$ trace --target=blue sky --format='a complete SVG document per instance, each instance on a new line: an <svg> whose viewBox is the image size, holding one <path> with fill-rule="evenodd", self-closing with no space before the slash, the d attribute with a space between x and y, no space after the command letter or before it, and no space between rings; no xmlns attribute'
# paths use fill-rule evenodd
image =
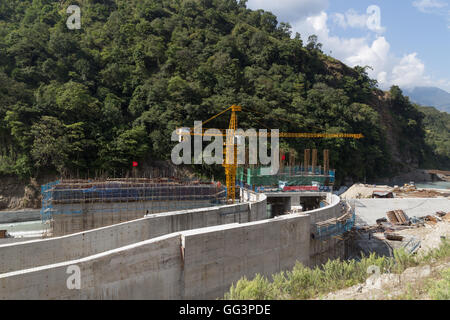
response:
<svg viewBox="0 0 450 320"><path fill-rule="evenodd" d="M418 86L435 86L450 92L450 0L307 0L249 0L247 4L250 9L262 9L271 11L279 17L279 21L289 22L293 27L293 31L300 33L305 42L310 34L317 34L320 42L324 45L324 52L341 60L350 66L361 65L370 65L375 69L369 72L371 76L379 81L380 87L385 89L394 84L407 88Z"/></svg>

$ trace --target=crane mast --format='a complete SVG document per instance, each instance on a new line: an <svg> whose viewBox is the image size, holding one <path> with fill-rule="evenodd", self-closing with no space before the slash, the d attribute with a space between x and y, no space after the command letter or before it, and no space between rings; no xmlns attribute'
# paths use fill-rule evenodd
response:
<svg viewBox="0 0 450 320"><path fill-rule="evenodd" d="M227 133L224 151L225 157L225 161L223 165L225 169L226 178L227 194L227 202L232 202L233 204L235 200L236 188L236 183L237 161L237 144L235 143L235 139L237 127L237 112L242 111L242 107L234 105L231 108L231 118L228 131Z"/></svg>

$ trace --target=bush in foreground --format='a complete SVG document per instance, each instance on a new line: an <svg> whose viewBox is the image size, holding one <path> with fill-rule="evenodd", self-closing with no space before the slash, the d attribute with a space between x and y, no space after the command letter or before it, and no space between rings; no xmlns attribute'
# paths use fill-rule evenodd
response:
<svg viewBox="0 0 450 320"><path fill-rule="evenodd" d="M245 278L240 279L225 295L224 299L235 300L268 300L309 299L334 291L349 287L364 282L371 274L367 272L370 266L378 266L381 273L401 273L407 268L430 262L450 256L450 245L449 241L444 241L440 247L424 255L415 255L407 253L404 249L395 250L392 258L378 256L374 253L358 261L354 260L343 261L339 260L330 260L321 266L309 268L298 262L291 271L277 273L272 276L272 281L259 274L252 281ZM437 284L430 291L430 295L438 299L448 295L448 286L450 275Z"/></svg>

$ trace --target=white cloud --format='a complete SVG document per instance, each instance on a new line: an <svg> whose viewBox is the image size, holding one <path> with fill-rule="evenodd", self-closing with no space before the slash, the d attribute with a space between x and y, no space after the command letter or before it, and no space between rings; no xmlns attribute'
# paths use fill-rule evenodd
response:
<svg viewBox="0 0 450 320"><path fill-rule="evenodd" d="M450 81L433 79L427 76L425 66L417 53L408 53L401 57L394 55L391 51L391 46L386 38L380 34L386 29L381 26L381 13L378 6L370 6L365 13L359 13L354 10L349 10L344 13L327 14L328 0L249 0L248 7L252 9L262 9L271 11L279 17L279 21L286 21L291 23L294 33L298 31L305 42L309 35L315 34L323 45L323 51L339 59L348 65L353 67L357 65L364 66L370 66L373 70L367 69L370 76L378 81L381 88L386 89L395 84L405 87L422 86L437 86L450 91ZM329 28L330 22L343 28L358 28L371 31L364 36L347 38L332 35ZM420 3L424 8L432 6L441 6L442 2L435 0L416 1L419 7Z"/></svg>
<svg viewBox="0 0 450 320"><path fill-rule="evenodd" d="M448 24L447 26L449 30L450 28L450 10L446 8L448 7L448 3L442 1L436 0L423 0L419 1L415 1L413 2L413 6L417 8L420 11L424 13L433 14L440 16L446 17Z"/></svg>
<svg viewBox="0 0 450 320"><path fill-rule="evenodd" d="M386 62L389 57L390 44L386 40L384 37L379 37L373 41L370 45L365 42L361 45L351 50L355 50L352 56L350 52L350 55L344 59L346 62L353 66L358 65L362 66L369 65L375 69L381 69L385 66Z"/></svg>
<svg viewBox="0 0 450 320"><path fill-rule="evenodd" d="M387 76L388 76L387 72L385 71L383 71L378 74L376 79L381 86L387 86L388 84Z"/></svg>
<svg viewBox="0 0 450 320"><path fill-rule="evenodd" d="M392 78L391 82L396 84L402 87L408 88L409 87L413 87L417 85L422 85L430 81L424 76L425 72L425 66L423 62L417 57L417 53L413 53L404 56L397 65L393 68L392 73Z"/></svg>
<svg viewBox="0 0 450 320"><path fill-rule="evenodd" d="M316 34L323 45L323 49L326 54L332 52L332 56L336 57L351 67L358 65L363 66L370 66L372 69L367 70L370 76L378 81L381 88L386 89L395 84L407 88L418 86L438 86L447 90L450 89L450 82L444 80L436 81L426 76L424 63L419 58L417 53L406 54L404 57L397 57L390 51L391 47L389 43L385 37L378 35L374 38L369 35L364 37L354 38L344 38L331 35L328 25L328 14L322 11L320 14L306 18L293 24L294 31L300 33L303 39L307 39L309 35Z"/></svg>
<svg viewBox="0 0 450 320"><path fill-rule="evenodd" d="M262 9L273 12L274 14L278 16L280 21L289 22L296 21L300 19L305 18L309 16L316 15L322 11L326 10L328 6L328 0L249 0L246 6L254 10L263 8Z"/></svg>
<svg viewBox="0 0 450 320"><path fill-rule="evenodd" d="M435 12L435 10L441 9L447 6L448 6L448 4L442 1L436 0L422 0L418 1L413 1L413 6L417 8L422 12L426 13L430 13Z"/></svg>
<svg viewBox="0 0 450 320"><path fill-rule="evenodd" d="M332 36L328 27L328 16L326 12L321 12L319 15L310 17L306 19L293 24L293 29L301 34L303 39L307 39L308 35L316 34L321 42L323 43L325 52L332 51L333 55L352 66L359 65L370 65L374 67L378 66L382 67L385 61L388 57L390 46L384 37L378 37L371 43L367 37L353 38L341 38L336 36Z"/></svg>
<svg viewBox="0 0 450 320"><path fill-rule="evenodd" d="M346 16L344 14L340 13L334 13L332 16L334 23L343 28L347 28L348 25L346 20Z"/></svg>

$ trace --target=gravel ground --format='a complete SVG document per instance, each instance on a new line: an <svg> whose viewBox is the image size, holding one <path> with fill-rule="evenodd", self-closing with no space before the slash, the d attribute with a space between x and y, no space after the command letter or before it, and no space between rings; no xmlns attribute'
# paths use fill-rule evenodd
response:
<svg viewBox="0 0 450 320"><path fill-rule="evenodd" d="M367 279L365 283L356 285L352 287L331 293L321 298L321 300L378 300L395 299L396 297L406 293L410 287L418 286L429 278L436 275L440 271L450 267L450 263L448 261L434 266L428 265L416 267L408 268L401 274L390 274L374 275ZM425 295L424 297L420 297L420 299L428 299Z"/></svg>
<svg viewBox="0 0 450 320"><path fill-rule="evenodd" d="M410 268L406 269L402 274L391 274L373 275L364 283L360 284L328 294L320 298L326 300L369 300L392 299L400 295L405 294L410 286L418 286L429 277L436 275L439 271L450 267L450 262L448 260L434 266L428 265ZM450 222L443 221L436 224L428 223L423 227L398 231L396 233L405 236L406 239L413 237L420 240L421 242L418 254L424 254L430 250L439 247L442 237L450 240ZM396 242L400 244L403 242ZM427 297L420 298L426 299Z"/></svg>

